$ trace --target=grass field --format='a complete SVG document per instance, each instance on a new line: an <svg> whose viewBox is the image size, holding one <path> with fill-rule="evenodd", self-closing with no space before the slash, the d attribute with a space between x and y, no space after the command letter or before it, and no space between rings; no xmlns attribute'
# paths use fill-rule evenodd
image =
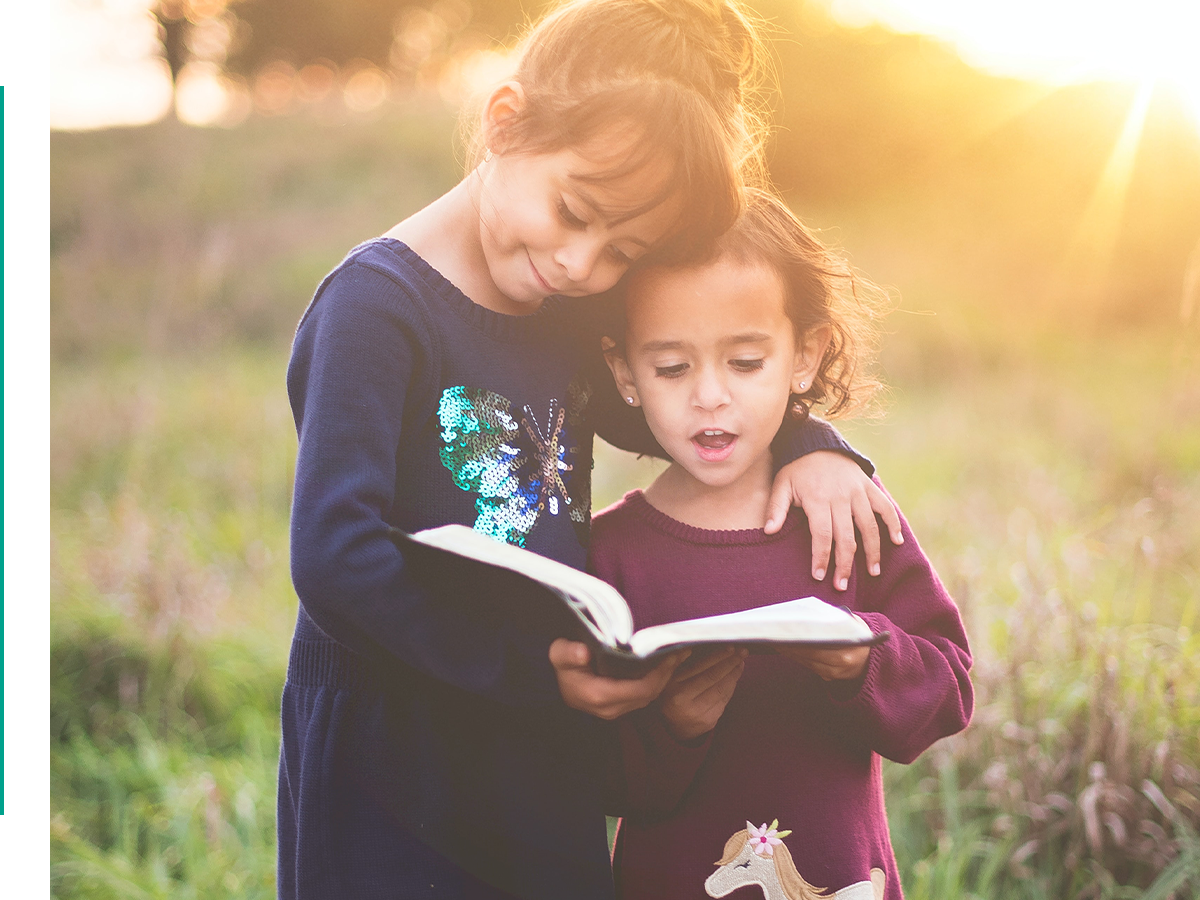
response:
<svg viewBox="0 0 1200 900"><path fill-rule="evenodd" d="M252 123L233 133L170 127L53 137L52 559L52 887L56 897L271 897L274 891L273 830L278 701L295 608L287 567L287 520L295 440L283 385L289 334L317 280L352 244L385 228L453 178L449 121L426 110L361 126L321 126L294 119ZM842 423L845 433L871 457L963 611L976 656L977 713L971 727L907 767L887 766L889 816L907 897L923 898L1184 898L1200 892L1200 335L1168 321L1121 333L1064 321L1028 332L1013 309L987 313L969 299L932 294L904 303L937 315L892 315L881 361L891 390L882 419ZM595 471L597 506L650 477L654 467L602 448ZM886 257L886 247L854 247L859 264Z"/></svg>

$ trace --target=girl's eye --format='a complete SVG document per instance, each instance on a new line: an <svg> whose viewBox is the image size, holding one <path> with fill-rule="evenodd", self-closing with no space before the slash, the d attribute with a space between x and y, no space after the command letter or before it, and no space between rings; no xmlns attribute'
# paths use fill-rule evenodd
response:
<svg viewBox="0 0 1200 900"><path fill-rule="evenodd" d="M611 246L609 249L610 253L616 263L626 267L633 265L634 260L615 246Z"/></svg>
<svg viewBox="0 0 1200 900"><path fill-rule="evenodd" d="M751 372L763 369L765 362L761 357L757 359L737 359L731 360L730 364L736 371L743 372Z"/></svg>
<svg viewBox="0 0 1200 900"><path fill-rule="evenodd" d="M688 367L686 363L665 366L659 366L655 367L656 377L675 378L681 377L686 371Z"/></svg>
<svg viewBox="0 0 1200 900"><path fill-rule="evenodd" d="M578 228L586 227L587 223L574 214L564 200L560 198L557 204L557 210L562 220L567 224L573 227Z"/></svg>

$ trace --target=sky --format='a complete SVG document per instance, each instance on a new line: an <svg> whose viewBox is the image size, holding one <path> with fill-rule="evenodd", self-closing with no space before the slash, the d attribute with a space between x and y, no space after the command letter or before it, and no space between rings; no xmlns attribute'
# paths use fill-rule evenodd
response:
<svg viewBox="0 0 1200 900"><path fill-rule="evenodd" d="M155 22L148 12L148 0L49 0L48 7L48 49L52 56L49 89L51 126L66 128L91 128L114 124L140 124L156 120L170 110L170 77L164 62L160 58Z"/></svg>
<svg viewBox="0 0 1200 900"><path fill-rule="evenodd" d="M897 30L930 34L953 44L968 63L995 73L1059 83L1099 79L1141 82L1153 79L1164 81L1182 93L1200 123L1200 0L878 0L818 0L845 24L862 25L879 22ZM153 121L170 110L170 87L165 65L158 59L154 25L147 13L148 0L48 0L49 21L53 59L49 109L52 127L86 128Z"/></svg>

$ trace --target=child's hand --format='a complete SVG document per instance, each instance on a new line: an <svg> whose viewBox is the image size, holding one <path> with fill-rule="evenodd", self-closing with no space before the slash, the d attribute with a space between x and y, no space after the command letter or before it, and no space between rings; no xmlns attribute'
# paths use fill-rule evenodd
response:
<svg viewBox="0 0 1200 900"><path fill-rule="evenodd" d="M801 644L783 644L778 647L778 652L805 666L826 681L851 680L861 677L865 669L870 653L870 647L830 648L817 648L807 647Z"/></svg>
<svg viewBox="0 0 1200 900"><path fill-rule="evenodd" d="M816 451L805 455L784 466L776 476L768 506L766 533L773 534L781 528L791 505L800 506L807 516L812 536L812 576L822 581L829 563L831 544L835 550L834 588L846 590L856 548L855 525L861 534L868 571L877 576L880 570L880 537L875 513L883 518L894 544L903 543L898 512L883 490L870 479L852 459L835 451Z"/></svg>
<svg viewBox="0 0 1200 900"><path fill-rule="evenodd" d="M660 701L661 711L668 728L677 740L686 741L701 736L714 728L732 696L737 683L744 669L746 650L731 647L704 657L693 664L681 666L663 691Z"/></svg>
<svg viewBox="0 0 1200 900"><path fill-rule="evenodd" d="M559 638L550 645L549 658L556 671L560 692L567 705L603 719L610 720L647 705L657 698L689 651L682 651L668 655L661 663L640 679L614 679L595 674L590 667L590 650L586 644Z"/></svg>

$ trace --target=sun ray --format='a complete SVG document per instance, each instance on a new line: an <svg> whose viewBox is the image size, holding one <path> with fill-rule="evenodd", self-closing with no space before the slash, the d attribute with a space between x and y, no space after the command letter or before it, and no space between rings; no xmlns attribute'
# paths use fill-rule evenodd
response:
<svg viewBox="0 0 1200 900"><path fill-rule="evenodd" d="M1146 118L1155 87L1155 80L1149 79L1141 82L1132 100L1122 128L1064 257L1063 276L1068 287L1094 299L1103 292L1124 213L1126 195L1129 187Z"/></svg>
<svg viewBox="0 0 1200 900"><path fill-rule="evenodd" d="M955 144L951 147L948 156L964 153L985 142L1063 89L1063 85L1046 82L1029 81L1020 85L1019 90L1014 90L1006 103L1000 103L990 112L990 116L982 119L978 127L969 131Z"/></svg>

